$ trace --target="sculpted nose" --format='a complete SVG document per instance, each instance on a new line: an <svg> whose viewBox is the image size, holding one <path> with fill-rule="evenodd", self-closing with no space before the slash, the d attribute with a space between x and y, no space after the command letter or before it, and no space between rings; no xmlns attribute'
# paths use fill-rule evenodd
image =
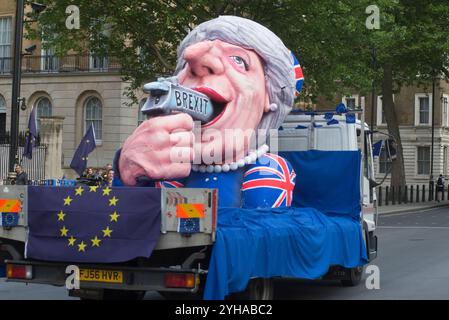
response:
<svg viewBox="0 0 449 320"><path fill-rule="evenodd" d="M192 45L185 49L184 54L184 58L188 65L193 76L202 77L215 74L219 74L224 72L224 67L222 62L220 58L221 54L220 50L214 45L214 41L205 41Z"/></svg>

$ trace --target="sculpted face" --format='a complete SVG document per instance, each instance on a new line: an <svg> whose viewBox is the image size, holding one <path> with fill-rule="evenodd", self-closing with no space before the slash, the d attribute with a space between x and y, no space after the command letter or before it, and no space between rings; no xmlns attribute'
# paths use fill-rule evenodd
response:
<svg viewBox="0 0 449 320"><path fill-rule="evenodd" d="M211 153L221 153L219 157L222 162L231 162L241 158L245 155L249 148L248 143L230 143L229 135L234 128L237 138L242 137L241 132L251 132L257 128L264 112L269 112L269 102L268 93L266 89L264 71L261 59L254 51L245 49L219 40L200 42L190 46L184 51L185 67L179 74L178 80L180 84L203 93L211 99L214 105L214 119L201 127L201 151L202 159L211 157Z"/></svg>

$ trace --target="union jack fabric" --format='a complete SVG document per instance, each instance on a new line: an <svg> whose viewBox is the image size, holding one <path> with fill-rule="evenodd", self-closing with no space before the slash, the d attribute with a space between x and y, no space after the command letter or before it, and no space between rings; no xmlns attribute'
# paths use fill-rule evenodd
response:
<svg viewBox="0 0 449 320"><path fill-rule="evenodd" d="M295 83L295 94L297 97L300 93L303 85L304 79L303 72L300 64L298 60L293 53L294 52L290 52L291 54L292 62L294 67Z"/></svg>
<svg viewBox="0 0 449 320"><path fill-rule="evenodd" d="M155 182L155 187L158 188L181 188L185 186L181 183L176 181L157 181L159 182Z"/></svg>
<svg viewBox="0 0 449 320"><path fill-rule="evenodd" d="M259 158L251 168L245 172L243 180L242 189L243 207L249 208L260 207L285 207L291 206L293 195L293 190L295 186L296 174L290 163L285 159L279 156L273 154L267 153L263 157Z"/></svg>

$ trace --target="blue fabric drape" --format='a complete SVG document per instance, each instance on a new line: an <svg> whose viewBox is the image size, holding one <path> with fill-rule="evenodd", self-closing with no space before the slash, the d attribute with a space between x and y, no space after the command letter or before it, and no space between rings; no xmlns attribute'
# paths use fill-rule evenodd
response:
<svg viewBox="0 0 449 320"><path fill-rule="evenodd" d="M306 279L316 279L324 275L331 265L339 265L349 268L364 265L368 261L360 223L351 217L326 215L313 208L295 208L261 209L254 210L235 208L220 208L219 212L217 236L211 257L204 295L204 299L222 300L228 293L244 291L251 277L258 277L267 278L277 276L292 277Z"/></svg>

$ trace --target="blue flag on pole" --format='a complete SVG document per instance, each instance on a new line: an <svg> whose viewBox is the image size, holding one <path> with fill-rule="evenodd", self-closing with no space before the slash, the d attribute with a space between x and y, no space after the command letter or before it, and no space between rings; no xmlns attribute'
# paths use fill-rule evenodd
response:
<svg viewBox="0 0 449 320"><path fill-rule="evenodd" d="M380 156L381 151L383 143L383 140L381 140L377 142L373 145L373 157Z"/></svg>
<svg viewBox="0 0 449 320"><path fill-rule="evenodd" d="M72 160L70 166L73 169L81 176L86 168L87 167L88 155L96 148L95 135L93 124L92 123L88 130L82 139L76 151L75 152Z"/></svg>
<svg viewBox="0 0 449 320"><path fill-rule="evenodd" d="M160 236L161 214L161 190L156 188L112 187L101 188L97 186L57 187L28 186L28 222L29 230L26 245L26 257L40 260L97 263L111 263L128 261L138 257L150 257L153 250Z"/></svg>
<svg viewBox="0 0 449 320"><path fill-rule="evenodd" d="M29 117L28 127L26 133L26 138L23 156L32 159L32 150L36 143L37 135L36 117L35 110L34 106Z"/></svg>

